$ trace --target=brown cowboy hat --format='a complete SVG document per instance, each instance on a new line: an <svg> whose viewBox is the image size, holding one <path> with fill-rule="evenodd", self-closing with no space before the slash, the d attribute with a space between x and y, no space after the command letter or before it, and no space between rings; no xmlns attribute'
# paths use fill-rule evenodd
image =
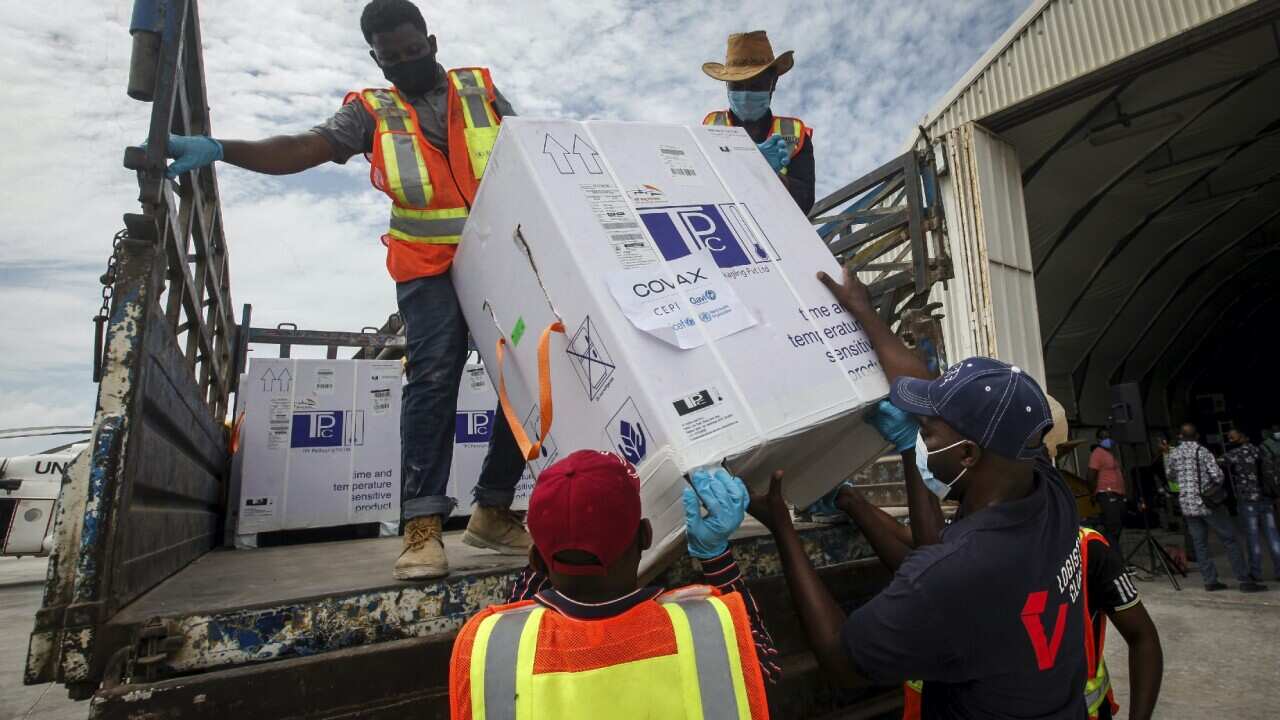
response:
<svg viewBox="0 0 1280 720"><path fill-rule="evenodd" d="M714 79L727 82L750 80L772 67L780 77L794 67L793 51L788 50L775 58L772 47L764 30L741 33L734 33L729 36L725 63L709 62L703 64L702 69L709 76Z"/></svg>

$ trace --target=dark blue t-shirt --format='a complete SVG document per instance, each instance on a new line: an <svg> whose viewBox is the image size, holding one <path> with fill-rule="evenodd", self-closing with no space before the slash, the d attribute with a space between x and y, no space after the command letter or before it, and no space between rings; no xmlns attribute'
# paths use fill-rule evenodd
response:
<svg viewBox="0 0 1280 720"><path fill-rule="evenodd" d="M955 521L943 530L941 543L916 550L907 557L889 587L851 615L841 633L846 651L860 672L878 682L925 681L922 718L1084 719L1085 653L1078 524L1074 499L1054 469L1037 465L1034 490L1026 498L990 507Z"/></svg>

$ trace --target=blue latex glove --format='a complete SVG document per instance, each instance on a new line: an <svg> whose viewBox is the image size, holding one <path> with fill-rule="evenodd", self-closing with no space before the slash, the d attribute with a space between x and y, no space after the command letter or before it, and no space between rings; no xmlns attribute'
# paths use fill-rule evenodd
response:
<svg viewBox="0 0 1280 720"><path fill-rule="evenodd" d="M700 468L694 471L691 476L692 488L686 487L683 494L683 500L686 517L688 550L691 556L701 559L715 558L727 551L729 537L742 524L749 501L749 494L743 482L718 466L714 469ZM703 518L700 507L699 495L709 513Z"/></svg>
<svg viewBox="0 0 1280 720"><path fill-rule="evenodd" d="M790 163L790 149L789 144L781 135L773 135L757 146L775 172L779 172Z"/></svg>
<svg viewBox="0 0 1280 720"><path fill-rule="evenodd" d="M865 416L865 420L877 429L883 437L895 447L896 451L901 452L914 447L916 442L919 426L913 416L898 408L887 400L882 400L877 407Z"/></svg>
<svg viewBox="0 0 1280 720"><path fill-rule="evenodd" d="M168 157L175 159L166 172L167 177L174 179L182 174L198 168L204 167L223 159L223 147L218 141L206 136L192 136L170 135L168 143Z"/></svg>

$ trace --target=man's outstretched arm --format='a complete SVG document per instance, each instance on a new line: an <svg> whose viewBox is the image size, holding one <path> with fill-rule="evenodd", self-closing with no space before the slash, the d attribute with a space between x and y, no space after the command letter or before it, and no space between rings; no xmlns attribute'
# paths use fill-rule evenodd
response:
<svg viewBox="0 0 1280 720"><path fill-rule="evenodd" d="M903 376L927 379L933 377L922 358L908 348L878 315L873 307L867 287L846 267L842 284L823 272L818 272L818 278L832 293L841 306L851 313L864 330L890 383Z"/></svg>

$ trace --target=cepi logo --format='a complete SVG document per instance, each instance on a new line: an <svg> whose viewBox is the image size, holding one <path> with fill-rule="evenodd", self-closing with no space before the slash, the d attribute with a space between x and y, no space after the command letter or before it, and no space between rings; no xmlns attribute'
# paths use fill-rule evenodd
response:
<svg viewBox="0 0 1280 720"><path fill-rule="evenodd" d="M645 209L639 212L641 218L665 259L673 260L687 256L695 252L710 251L720 269L777 261L779 257L745 206L733 203L724 203L717 205L696 205Z"/></svg>

